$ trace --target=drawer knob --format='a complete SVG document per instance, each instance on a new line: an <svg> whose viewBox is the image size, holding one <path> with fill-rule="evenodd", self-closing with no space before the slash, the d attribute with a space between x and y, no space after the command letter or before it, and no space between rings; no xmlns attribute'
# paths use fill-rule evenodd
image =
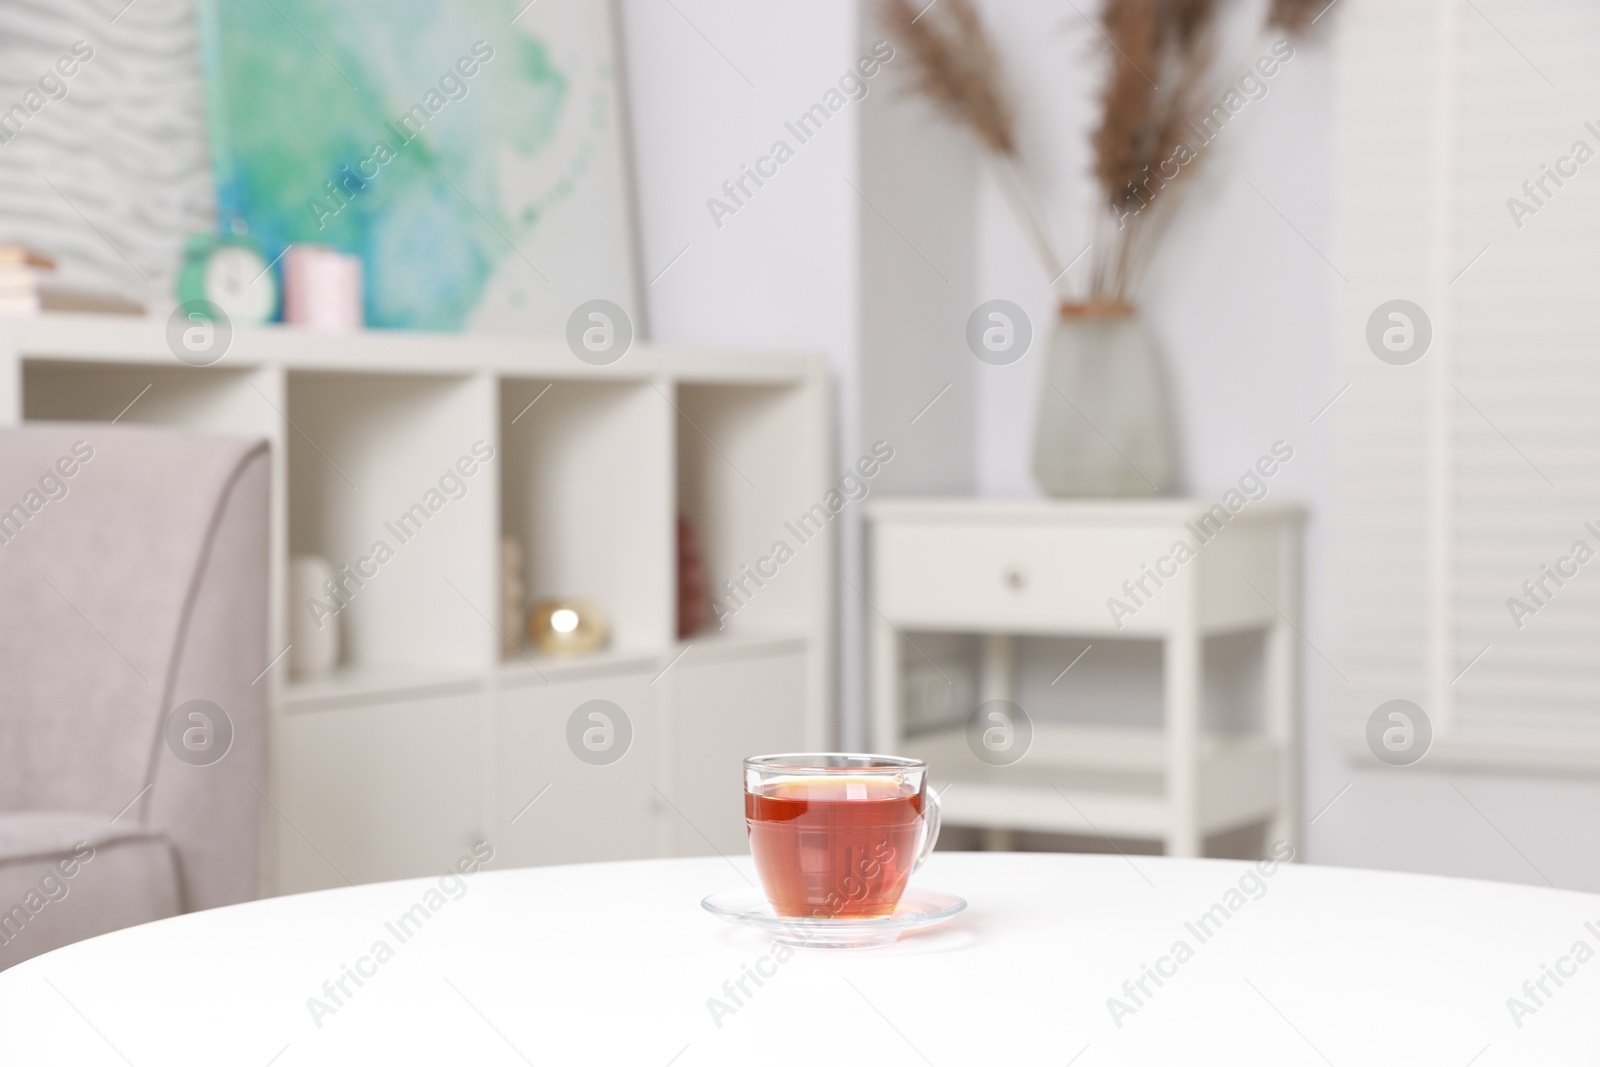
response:
<svg viewBox="0 0 1600 1067"><path fill-rule="evenodd" d="M1013 564L1004 568L1002 572L1002 580L1007 587L1014 590L1020 590L1026 587L1028 580L1028 573L1022 566Z"/></svg>

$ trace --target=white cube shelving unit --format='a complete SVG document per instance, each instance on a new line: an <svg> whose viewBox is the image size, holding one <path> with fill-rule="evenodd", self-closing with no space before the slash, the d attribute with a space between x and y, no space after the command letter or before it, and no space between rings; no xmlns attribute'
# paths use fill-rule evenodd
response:
<svg viewBox="0 0 1600 1067"><path fill-rule="evenodd" d="M687 514L699 532L710 590L769 552L789 521L822 499L830 481L829 383L820 358L637 346L605 368L580 362L560 342L378 331L336 336L276 327L237 330L226 356L213 366L188 367L169 352L163 319L49 315L0 320L0 425L30 420L149 423L268 438L273 450L272 647L262 650L263 669L289 644L288 558L304 552L351 564L381 538L395 551L340 612L344 662L329 679L292 681L283 657L264 676L272 705L266 891L285 892L438 872L483 838L506 866L745 850L739 759L754 752L827 747L830 737L832 541L811 540L720 629L714 619L686 641L676 639L676 515ZM613 636L606 650L567 660L505 650L498 630L499 540L508 534L524 547L529 597L582 595L607 609ZM588 699L612 700L628 714L634 734L626 756L605 767L580 762L565 744L567 716ZM478 441L495 455L401 544L391 528Z"/></svg>

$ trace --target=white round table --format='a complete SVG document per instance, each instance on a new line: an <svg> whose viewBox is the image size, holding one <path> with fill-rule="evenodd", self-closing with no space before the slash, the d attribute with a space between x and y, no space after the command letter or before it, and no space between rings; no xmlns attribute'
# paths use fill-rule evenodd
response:
<svg viewBox="0 0 1600 1067"><path fill-rule="evenodd" d="M781 952L755 932L726 924L700 910L701 897L753 877L748 860L691 859L481 872L459 884L422 879L278 898L166 920L76 944L0 973L0 1064L288 1067L305 1064L612 1064L641 1067L723 1064L1052 1064L1495 1065L1592 1063L1600 1034L1600 896L1440 878L1286 864L1265 879L1248 863L1075 855L937 853L913 883L963 894L971 907L949 924L877 950Z"/></svg>

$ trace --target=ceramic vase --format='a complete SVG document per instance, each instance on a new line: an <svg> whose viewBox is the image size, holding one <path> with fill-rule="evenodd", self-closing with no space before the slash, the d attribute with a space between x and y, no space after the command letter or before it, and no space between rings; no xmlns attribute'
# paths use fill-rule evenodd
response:
<svg viewBox="0 0 1600 1067"><path fill-rule="evenodd" d="M1137 312L1125 304L1063 304L1044 363L1035 436L1033 470L1040 487L1052 497L1142 497L1166 495L1176 491L1175 424L1160 351Z"/></svg>

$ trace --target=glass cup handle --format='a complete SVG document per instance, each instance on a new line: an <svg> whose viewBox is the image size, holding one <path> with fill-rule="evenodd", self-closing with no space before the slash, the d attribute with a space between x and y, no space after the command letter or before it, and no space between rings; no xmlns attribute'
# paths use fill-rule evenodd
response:
<svg viewBox="0 0 1600 1067"><path fill-rule="evenodd" d="M929 782L924 789L925 803L924 816L923 841L913 869L913 873L922 866L932 852L940 832L942 821L942 810L938 795Z"/></svg>

